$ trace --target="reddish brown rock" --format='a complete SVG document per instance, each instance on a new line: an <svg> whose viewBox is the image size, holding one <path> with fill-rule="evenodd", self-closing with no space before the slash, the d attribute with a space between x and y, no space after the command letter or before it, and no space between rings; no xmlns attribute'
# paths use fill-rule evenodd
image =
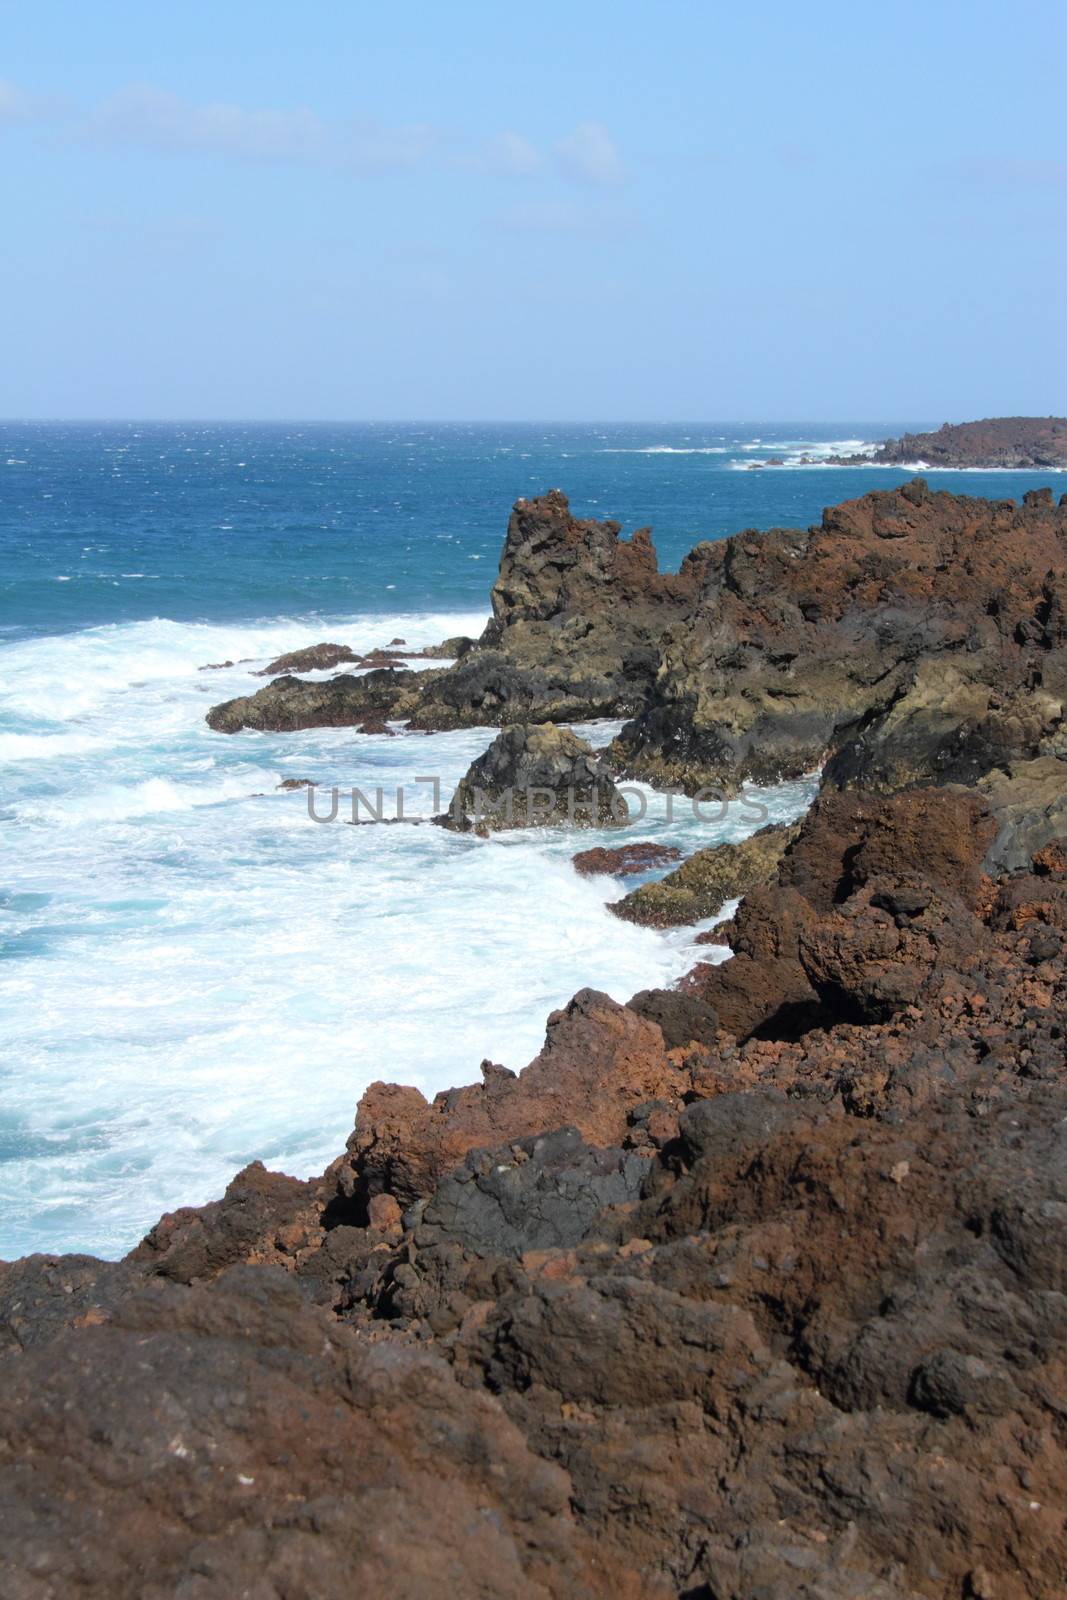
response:
<svg viewBox="0 0 1067 1600"><path fill-rule="evenodd" d="M269 676L327 669L346 663L358 663L362 657L348 646L327 642L323 642L283 654L252 675L257 676Z"/></svg>
<svg viewBox="0 0 1067 1600"><path fill-rule="evenodd" d="M617 1145L625 1135L630 1107L656 1097L675 1102L690 1086L690 1075L667 1051L660 1028L594 990L582 990L565 1008L549 1017L544 1050L518 1076L490 1063L483 1064L483 1083L441 1093L430 1103L415 1089L380 1083L371 1085L359 1103L355 1131L349 1143L350 1183L368 1193L389 1192L405 1205L430 1192L438 1179L474 1147L490 1146L549 1129L573 1124L592 1144Z"/></svg>
<svg viewBox="0 0 1067 1600"><path fill-rule="evenodd" d="M683 854L678 848L649 841L641 841L614 847L596 847L575 854L571 860L575 870L582 876L608 875L621 877L645 872L680 860Z"/></svg>
<svg viewBox="0 0 1067 1600"><path fill-rule="evenodd" d="M212 1278L235 1263L269 1263L290 1266L302 1253L322 1243L321 1217L332 1190L323 1180L304 1182L268 1170L257 1160L237 1174L228 1186L222 1199L201 1208L186 1208L164 1215L127 1259L165 1277L186 1283Z"/></svg>
<svg viewBox="0 0 1067 1600"><path fill-rule="evenodd" d="M110 1322L61 1332L48 1346L5 1358L0 1488L4 1535L0 1558L0 1589L15 1600L70 1588L101 1600L138 1600L180 1594L225 1597L271 1591L300 1600L326 1600L355 1592L423 1596L440 1592L442 1577L453 1594L547 1600L643 1595L647 1591L612 1549L595 1549L570 1512L568 1475L532 1450L495 1400L463 1389L440 1359L414 1350L363 1344L328 1314L306 1306L295 1280L268 1268L238 1268L208 1291L161 1283L128 1299Z"/></svg>
<svg viewBox="0 0 1067 1600"><path fill-rule="evenodd" d="M415 1090L376 1085L365 1095L347 1155L314 1184L247 1168L218 1204L166 1218L126 1264L40 1257L0 1268L0 1517L0 1583L22 1600L27 1572L105 1600L187 1590L222 1599L265 1580L302 1600L369 1585L416 1597L436 1591L443 1569L454 1592L479 1596L787 1596L795 1600L951 1600L982 1590L1003 1600L1060 1600L1067 1549L1067 1453L1058 1404L1067 1364L1063 1297L1067 1208L1067 856L1062 838L1040 848L1030 869L988 880L980 870L995 820L975 794L825 795L782 861L778 882L753 890L736 918L737 955L717 971L748 976L765 1018L743 1041L695 997L649 990L624 1007L587 990L551 1019L543 1053L519 1076L485 1062L482 1084L425 1101ZM783 1017L797 973L808 985L808 1011Z"/></svg>

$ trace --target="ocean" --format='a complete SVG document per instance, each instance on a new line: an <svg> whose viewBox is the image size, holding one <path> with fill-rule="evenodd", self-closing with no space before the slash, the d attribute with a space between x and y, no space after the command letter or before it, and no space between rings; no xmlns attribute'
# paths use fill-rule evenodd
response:
<svg viewBox="0 0 1067 1600"><path fill-rule="evenodd" d="M260 686L249 674L279 652L328 638L369 650L402 636L411 647L482 628L511 502L555 486L566 490L576 513L651 525L663 568L673 568L697 540L817 519L824 505L909 476L896 468L840 469L798 463L924 424L568 426L564 425L0 424L0 1258L38 1250L122 1255L164 1210L209 1200L253 1157L302 1176L318 1171L343 1148L361 1090L380 1077L434 1091L475 1078L485 1056L520 1069L540 1048L546 1015L587 984L623 1000L639 988L676 979L696 957L693 928L666 934L626 925L604 910L622 887L573 873L570 855L602 836L539 831L481 842L427 827L355 828L311 820L305 791L279 792L286 777L403 794L408 815L429 814L433 777L446 797L493 731L385 738L336 729L285 735L214 735L202 719L212 703ZM641 835L689 848L752 831L752 813L736 808L715 824L650 794ZM1054 474L936 472L936 486L1001 498L1063 479ZM814 789L810 778L756 796L774 820L799 815ZM614 726L583 730L605 743Z"/></svg>

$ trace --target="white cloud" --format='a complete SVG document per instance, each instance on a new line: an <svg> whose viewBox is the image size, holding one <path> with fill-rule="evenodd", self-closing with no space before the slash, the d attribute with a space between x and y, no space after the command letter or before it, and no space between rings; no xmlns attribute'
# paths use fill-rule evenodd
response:
<svg viewBox="0 0 1067 1600"><path fill-rule="evenodd" d="M435 140L432 129L417 125L389 128L369 122L328 122L306 108L292 111L250 110L228 103L194 105L169 92L146 84L121 90L94 111L80 129L80 137L90 141L184 153L201 153L259 162L283 162L364 170L371 170L413 165L428 153Z"/></svg>
<svg viewBox="0 0 1067 1600"><path fill-rule="evenodd" d="M0 80L0 124L48 120L62 113L63 103L55 98L46 98L28 93L9 80Z"/></svg>
<svg viewBox="0 0 1067 1600"><path fill-rule="evenodd" d="M544 164L542 154L528 138L508 129L490 142L487 163L491 170L505 175L524 176L538 172Z"/></svg>
<svg viewBox="0 0 1067 1600"><path fill-rule="evenodd" d="M511 128L487 138L448 134L427 124L388 126L366 119L326 119L306 106L288 110L247 108L231 102L194 103L151 83L126 86L87 111L65 100L28 94L10 81L0 80L0 125L22 123L52 124L57 139L103 146L213 157L230 161L291 164L354 173L406 169L424 162L516 179L560 177L587 187L616 187L626 176L621 157L606 127L597 121L582 122L547 151ZM564 228L584 226L567 222L567 207L555 207L556 224L550 222L551 205L542 209L543 225Z"/></svg>
<svg viewBox="0 0 1067 1600"><path fill-rule="evenodd" d="M625 179L625 169L615 144L605 126L597 121L587 121L578 125L571 133L556 144L555 152L560 168L566 177L582 183L596 185L616 185Z"/></svg>

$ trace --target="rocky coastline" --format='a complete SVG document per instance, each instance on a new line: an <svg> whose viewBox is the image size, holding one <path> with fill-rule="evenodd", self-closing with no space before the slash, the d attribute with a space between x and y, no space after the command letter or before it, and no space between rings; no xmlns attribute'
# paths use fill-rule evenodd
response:
<svg viewBox="0 0 1067 1600"><path fill-rule="evenodd" d="M1067 417L1014 417L988 419L960 424L943 424L939 430L925 433L908 433L896 439L889 439L871 453L829 457L828 465L894 465L913 468L918 462L929 468L956 468L974 470L1067 470Z"/></svg>
<svg viewBox="0 0 1067 1600"><path fill-rule="evenodd" d="M483 1061L480 1081L436 1096L382 1081L365 1091L347 1148L321 1177L303 1182L250 1165L212 1205L167 1214L123 1262L36 1256L0 1266L0 1591L18 1600L56 1597L323 1600L352 1593L658 1600L1059 1600L1067 1562L1067 500L1032 490L1019 503L934 494L919 480L829 509L815 529L750 532L694 549L676 574L660 574L649 533L575 518L558 491L514 508L486 632L449 667L383 666L312 681L287 672L208 715L219 734L388 720L419 730L483 726L505 729L464 781L497 795L510 785L602 788L627 775L697 795L822 770L818 799L803 822L675 863L624 840L581 864L589 872L670 871L621 901L656 926L699 917L741 894L724 963L698 963L679 985L618 1002L586 989L548 1019L544 1047L522 1073ZM628 719L607 753L594 752L560 725L598 717Z"/></svg>

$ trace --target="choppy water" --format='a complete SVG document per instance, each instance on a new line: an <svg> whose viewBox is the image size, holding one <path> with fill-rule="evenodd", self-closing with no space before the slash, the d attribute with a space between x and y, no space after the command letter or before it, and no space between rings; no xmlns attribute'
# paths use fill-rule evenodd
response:
<svg viewBox="0 0 1067 1600"><path fill-rule="evenodd" d="M692 961L692 929L665 935L619 923L603 907L621 888L573 874L570 854L599 837L540 832L478 842L428 827L356 828L310 821L305 794L276 792L286 776L372 791L406 784L408 813L430 810L427 776L439 777L445 797L492 732L368 739L345 730L220 737L202 721L209 704L258 685L247 673L280 651L327 637L368 649L401 634L413 645L480 629L511 500L559 484L580 512L654 523L663 564L672 567L695 540L755 526L812 520L823 504L888 480L886 471L743 470L750 459L887 432L856 424L815 431L694 427L632 429L44 426L0 424L0 1168L0 1256L38 1249L122 1253L164 1209L217 1195L237 1166L254 1157L303 1175L320 1169L342 1148L361 1089L380 1076L434 1090L474 1078L485 1055L520 1068L540 1046L546 1013L587 983L623 999L640 987L673 979ZM752 831L753 815L738 809L716 827L654 797L640 834L691 846ZM798 814L811 787L798 783L763 797L774 819ZM950 474L951 486L1005 496L1015 475ZM229 671L198 672L203 662L253 658ZM1019 489L1057 478L1020 474Z"/></svg>

